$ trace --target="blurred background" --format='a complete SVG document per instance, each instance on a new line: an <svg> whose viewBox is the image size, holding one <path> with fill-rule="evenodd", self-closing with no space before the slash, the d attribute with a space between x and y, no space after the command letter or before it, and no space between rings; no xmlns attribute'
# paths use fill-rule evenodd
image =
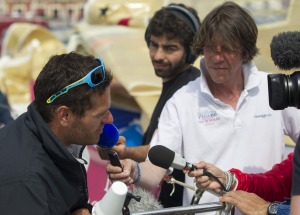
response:
<svg viewBox="0 0 300 215"><path fill-rule="evenodd" d="M0 91L4 97L3 102L0 96L0 109L8 111L15 118L26 111L28 105L34 98L32 89L35 79L51 55L74 51L84 54L89 54L103 58L106 65L111 68L114 76L112 87L112 112L121 135L126 136L128 146L139 145L144 131L147 126L153 110L161 91L161 80L155 76L148 54L148 49L144 40L144 32L150 18L156 10L171 3L183 3L196 9L201 20L214 7L225 1L219 0L143 0L118 0L4 0L0 0ZM234 0L239 4L249 10L253 15L259 29L258 44L260 55L254 60L259 70L274 73L284 73L289 74L294 71L281 71L274 64L270 55L270 44L273 36L283 31L298 31L300 16L300 0ZM84 155L91 161L87 164L90 202L100 200L110 185L104 169L105 161L100 160L94 147L88 147ZM293 150L295 144L287 137L286 142L287 153ZM198 67L199 59L194 63Z"/></svg>

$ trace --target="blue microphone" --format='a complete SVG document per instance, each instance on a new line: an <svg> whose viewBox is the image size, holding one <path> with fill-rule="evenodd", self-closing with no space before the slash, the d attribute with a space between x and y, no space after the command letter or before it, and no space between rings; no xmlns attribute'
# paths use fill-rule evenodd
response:
<svg viewBox="0 0 300 215"><path fill-rule="evenodd" d="M119 166L122 170L123 172L123 167L121 164L117 153L111 149L114 145L115 146L118 141L119 137L119 133L117 128L112 124L105 124L103 130L103 131L98 142L98 147L99 145L102 149L103 148L109 149L107 153L110 161L113 166Z"/></svg>
<svg viewBox="0 0 300 215"><path fill-rule="evenodd" d="M103 148L111 148L118 142L119 136L119 132L115 125L113 124L105 124L103 130L102 135L101 133L100 138L98 142L98 146L102 147Z"/></svg>

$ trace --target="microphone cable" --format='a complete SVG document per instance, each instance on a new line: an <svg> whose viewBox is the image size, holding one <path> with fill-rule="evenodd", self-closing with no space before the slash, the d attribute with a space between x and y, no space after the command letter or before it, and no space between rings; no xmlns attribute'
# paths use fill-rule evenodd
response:
<svg viewBox="0 0 300 215"><path fill-rule="evenodd" d="M217 177L205 169L203 169L203 171L204 175L212 178L218 183L219 183L219 184L224 191L226 191L226 189L224 185L218 178L219 177Z"/></svg>
<svg viewBox="0 0 300 215"><path fill-rule="evenodd" d="M225 187L222 182L217 178L219 177L217 177L205 169L203 167L202 171L203 169L203 175L206 176L207 176L214 179L218 184L219 182L219 184L223 190L223 191L227 191ZM191 171L198 170L195 166L190 164L190 165L187 166L188 171Z"/></svg>

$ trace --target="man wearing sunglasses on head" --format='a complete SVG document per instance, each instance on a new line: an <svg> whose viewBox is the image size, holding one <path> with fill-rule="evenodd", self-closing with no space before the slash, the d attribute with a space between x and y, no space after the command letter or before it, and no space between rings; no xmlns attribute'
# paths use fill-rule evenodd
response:
<svg viewBox="0 0 300 215"><path fill-rule="evenodd" d="M100 135L103 129L104 124L113 122L113 117L109 110L111 105L110 90L110 85L112 78L110 71L106 68L102 59L91 56L85 56L71 52L72 53L52 56L40 73L36 80L34 91L35 100L28 106L28 110L14 121L0 130L0 202L1 214L73 214L89 214L92 206L88 204L88 194L85 168L83 164L87 162L80 157L85 146L97 144Z"/></svg>

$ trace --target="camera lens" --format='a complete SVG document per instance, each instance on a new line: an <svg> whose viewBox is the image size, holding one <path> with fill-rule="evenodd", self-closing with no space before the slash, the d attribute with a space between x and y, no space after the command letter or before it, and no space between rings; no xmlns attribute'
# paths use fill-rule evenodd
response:
<svg viewBox="0 0 300 215"><path fill-rule="evenodd" d="M268 77L268 85L269 99L269 103L270 107L274 110L281 110L287 107L295 107L299 109L300 105L299 91L300 77L300 72L296 71L298 72L294 72L292 75L276 74L269 74Z"/></svg>
<svg viewBox="0 0 300 215"><path fill-rule="evenodd" d="M299 89L300 85L300 72L294 72L292 75L288 76L288 80L289 96L289 100L290 98L288 106L295 107L298 109L300 108L300 97L299 99L300 93Z"/></svg>

